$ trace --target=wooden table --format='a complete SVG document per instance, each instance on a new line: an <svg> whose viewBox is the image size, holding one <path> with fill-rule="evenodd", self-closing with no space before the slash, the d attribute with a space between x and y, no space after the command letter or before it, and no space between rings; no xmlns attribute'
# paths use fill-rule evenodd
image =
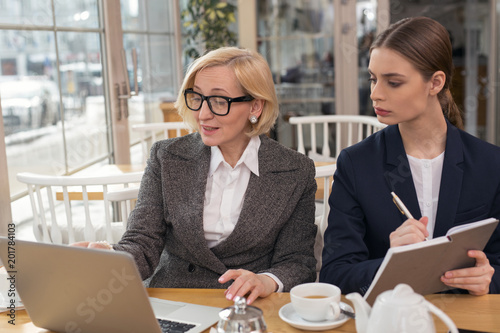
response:
<svg viewBox="0 0 500 333"><path fill-rule="evenodd" d="M183 121L182 117L178 114L177 110L174 105L175 101L165 101L160 104L160 108L163 114L164 123L165 122L176 122ZM169 130L168 132L168 136L171 137L175 137L176 135L176 131L174 130ZM185 135L189 133L187 130L181 130L181 135Z"/></svg>
<svg viewBox="0 0 500 333"><path fill-rule="evenodd" d="M468 295L456 295L434 294L425 297L447 313L459 328L490 332L500 332L500 317L498 309L500 309L500 295L487 295L479 297ZM148 291L150 296L177 301L181 301L202 304L224 308L234 304L226 300L221 289L149 289ZM291 301L288 293L275 293L266 298L257 300L253 305L263 310L269 333L298 333L306 331L296 329L281 320L278 314L280 308ZM16 326L7 324L8 317L3 313L0 317L0 332L9 332L40 333L49 331L35 327L31 322L25 310L16 311ZM354 320L348 320L345 324L333 330L323 332L356 332ZM446 327L439 320L435 319L437 332L447 333ZM350 304L343 296L342 301Z"/></svg>

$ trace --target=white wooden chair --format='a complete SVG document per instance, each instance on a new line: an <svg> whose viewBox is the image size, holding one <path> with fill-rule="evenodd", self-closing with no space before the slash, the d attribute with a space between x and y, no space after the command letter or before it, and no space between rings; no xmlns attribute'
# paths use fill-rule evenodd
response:
<svg viewBox="0 0 500 333"><path fill-rule="evenodd" d="M135 205L136 199L137 201L139 191L139 187L133 187L129 188L125 188L120 190L118 190L108 192L108 200L111 202L115 202L119 205L121 221L125 227L127 226L128 218Z"/></svg>
<svg viewBox="0 0 500 333"><path fill-rule="evenodd" d="M297 126L297 138L298 142L297 151L306 154L303 125L310 131L310 144L311 148L308 153L309 157L316 161L335 161L342 149L361 141L378 130L383 129L386 125L379 122L376 117L359 115L315 115L311 116L297 116L289 118L289 123ZM318 148L316 132L318 124L322 125L322 144ZM332 128L335 132L335 143L333 152L330 148L330 140L334 136L329 134ZM321 147L321 153L318 152Z"/></svg>
<svg viewBox="0 0 500 333"><path fill-rule="evenodd" d="M115 243L120 239L126 228L126 219L118 218L119 213L112 208L113 201L118 201L115 196L111 201L108 195L110 191L139 185L144 172L140 171L116 175L84 176L53 176L28 173L19 173L16 178L27 185L34 219L33 224L33 232L37 241L60 244L68 244L80 241L96 241L105 240L111 243Z"/></svg>
<svg viewBox="0 0 500 333"><path fill-rule="evenodd" d="M319 278L319 273L322 263L322 252L324 244L323 236L328 224L328 215L330 210L328 201L333 181L333 176L336 169L336 163L316 167L316 173L315 177L318 183L318 187L323 187L322 199L319 203L318 201L316 207L317 208L315 222L318 228L316 238L315 246L314 250L317 263L316 269L317 273L317 278Z"/></svg>
<svg viewBox="0 0 500 333"><path fill-rule="evenodd" d="M149 153L152 143L156 142L157 140L180 136L194 132L186 123L182 122L159 122L157 123L152 123L140 124L132 125L132 131L140 133L140 137L142 150L143 162L145 163L148 157Z"/></svg>

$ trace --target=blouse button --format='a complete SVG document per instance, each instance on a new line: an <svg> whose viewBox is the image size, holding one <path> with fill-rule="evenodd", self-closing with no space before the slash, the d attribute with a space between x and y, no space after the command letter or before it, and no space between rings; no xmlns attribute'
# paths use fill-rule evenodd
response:
<svg viewBox="0 0 500 333"><path fill-rule="evenodd" d="M188 267L188 272L192 273L193 272L195 271L195 265L191 264L189 264Z"/></svg>

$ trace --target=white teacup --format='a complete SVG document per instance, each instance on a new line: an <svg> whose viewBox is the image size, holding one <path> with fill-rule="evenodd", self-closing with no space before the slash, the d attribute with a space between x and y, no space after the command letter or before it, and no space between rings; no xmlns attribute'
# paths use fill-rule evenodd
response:
<svg viewBox="0 0 500 333"><path fill-rule="evenodd" d="M306 283L293 287L290 292L291 301L294 309L300 317L308 321L316 322L330 320L328 321L335 320L340 316L341 311L340 307L341 289L334 285L325 283Z"/></svg>

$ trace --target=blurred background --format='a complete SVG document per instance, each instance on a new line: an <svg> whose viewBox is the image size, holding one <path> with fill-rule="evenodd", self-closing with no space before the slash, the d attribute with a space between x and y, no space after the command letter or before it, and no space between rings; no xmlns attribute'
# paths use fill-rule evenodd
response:
<svg viewBox="0 0 500 333"><path fill-rule="evenodd" d="M17 182L15 174L26 171L60 175L70 175L103 163L138 163L139 139L130 129L133 124L176 120L172 106L187 66L200 54L219 46L232 45L255 49L265 56L271 66L280 102L280 117L270 136L287 146L297 148L294 132L287 121L290 116L325 114L355 114L372 115L367 69L369 46L377 34L391 23L408 16L429 16L441 22L450 32L456 69L452 93L466 114L466 131L483 139L499 145L498 97L499 67L498 25L500 0L433 1L429 0L247 0L207 1L189 0L172 1L158 0L5 0L0 2L0 95L3 124L1 154L4 163L0 168L3 218L9 204L13 223L20 224L30 219L25 185ZM128 93L129 85L133 96L117 98ZM133 60L134 51L137 56L136 67Z"/></svg>

